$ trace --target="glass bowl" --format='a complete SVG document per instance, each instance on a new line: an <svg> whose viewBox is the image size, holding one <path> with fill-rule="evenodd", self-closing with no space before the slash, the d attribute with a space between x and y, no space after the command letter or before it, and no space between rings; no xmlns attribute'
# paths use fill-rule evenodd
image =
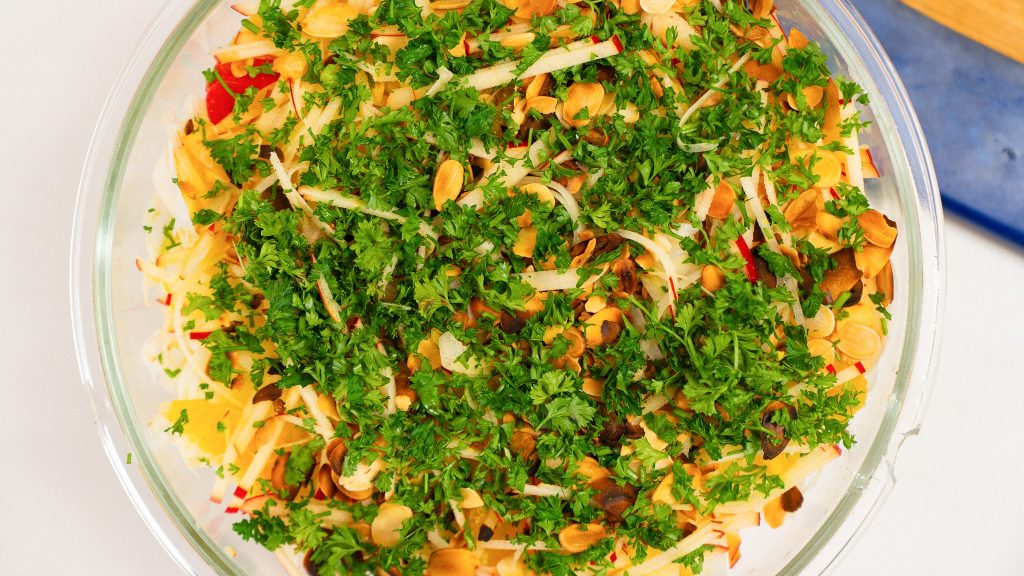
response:
<svg viewBox="0 0 1024 576"><path fill-rule="evenodd" d="M71 277L75 337L81 373L95 407L102 442L124 488L153 533L175 561L189 574L264 575L284 573L273 556L258 546L241 541L231 530L232 518L210 512L207 500L214 473L190 468L157 424L160 404L171 398L171 393L157 383L142 355L143 342L161 325L163 311L146 300L134 259L146 254L142 219L159 186L166 186L171 174L154 168L166 165L167 144L175 121L184 118L204 88L200 71L211 66L210 49L230 41L241 18L221 0L170 0L113 88L94 135L79 193L75 224ZM744 532L743 559L732 573L741 576L827 573L866 525L895 483L894 466L902 442L917 432L934 372L943 294L944 256L938 188L922 132L902 84L880 46L859 15L843 0L776 0L784 27L796 26L822 45L832 70L863 84L872 99L864 114L873 122L860 139L870 145L883 177L870 181L867 192L873 203L900 223L901 234L892 258L896 293L888 345L874 372L867 405L851 423L858 443L815 477L802 510L777 531L764 528Z"/></svg>

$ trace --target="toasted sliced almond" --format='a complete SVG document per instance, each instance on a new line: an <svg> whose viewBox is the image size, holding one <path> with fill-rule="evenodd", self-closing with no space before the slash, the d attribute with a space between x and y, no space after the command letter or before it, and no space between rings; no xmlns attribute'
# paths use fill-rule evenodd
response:
<svg viewBox="0 0 1024 576"><path fill-rule="evenodd" d="M567 122L574 126L580 126L587 125L593 117L597 115L605 95L604 87L598 83L588 83L578 82L569 87L566 99L563 105L563 116ZM584 110L587 114L581 114Z"/></svg>
<svg viewBox="0 0 1024 576"><path fill-rule="evenodd" d="M829 78L824 91L825 105L823 127L823 132L827 141L834 141L840 139L839 123L841 119L841 105L840 101L841 97L839 89L833 78Z"/></svg>
<svg viewBox="0 0 1024 576"><path fill-rule="evenodd" d="M709 264L703 267L701 274L701 286L706 290L710 292L715 292L723 287L725 282L725 276L723 271L715 265Z"/></svg>
<svg viewBox="0 0 1024 576"><path fill-rule="evenodd" d="M808 338L814 339L817 338L825 338L832 334L836 326L835 316L831 309L825 306L820 306L814 317L807 318L804 325L808 331Z"/></svg>
<svg viewBox="0 0 1024 576"><path fill-rule="evenodd" d="M336 3L332 4L324 4L308 12L302 22L302 31L306 34L315 38L330 39L339 37L347 33L350 21L359 15L358 10L346 3Z"/></svg>
<svg viewBox="0 0 1024 576"><path fill-rule="evenodd" d="M858 222L864 233L864 238L869 242L877 246L884 248L888 248L895 242L898 232L895 226L891 225L885 216L876 210L870 209L858 216Z"/></svg>
<svg viewBox="0 0 1024 576"><path fill-rule="evenodd" d="M591 523L589 524L573 524L562 530L559 534L559 542L565 551L573 554L585 551L592 546L605 537L606 533L605 528L599 524Z"/></svg>
<svg viewBox="0 0 1024 576"><path fill-rule="evenodd" d="M874 358L881 348L881 337L874 329L856 322L843 322L835 332L836 346L843 354L859 360L866 360Z"/></svg>
<svg viewBox="0 0 1024 576"><path fill-rule="evenodd" d="M579 464L579 473L588 479L588 484L593 483L603 478L610 476L610 471L599 465L595 459L587 455Z"/></svg>
<svg viewBox="0 0 1024 576"><path fill-rule="evenodd" d="M808 230L816 227L818 215L824 210L824 201L821 193L816 189L810 189L805 191L787 204L783 212L787 222L792 226L794 230Z"/></svg>
<svg viewBox="0 0 1024 576"><path fill-rule="evenodd" d="M880 247L870 243L865 243L861 250L854 254L856 266L863 274L865 278L873 278L886 266L893 251L894 245L891 245L887 248Z"/></svg>
<svg viewBox="0 0 1024 576"><path fill-rule="evenodd" d="M788 44L791 49L801 49L806 47L809 45L809 41L803 33L796 28L792 28L788 36Z"/></svg>
<svg viewBox="0 0 1024 576"><path fill-rule="evenodd" d="M501 37L500 42L501 45L508 48L517 49L521 48L534 41L536 35L531 32L523 32L519 33L511 34Z"/></svg>
<svg viewBox="0 0 1024 576"><path fill-rule="evenodd" d="M600 295L593 295L588 298L585 303L584 308L586 311L592 314L596 313L607 306L607 301L605 297Z"/></svg>
<svg viewBox="0 0 1024 576"><path fill-rule="evenodd" d="M459 548L438 549L431 553L428 564L428 575L433 576L474 576L479 565L479 560L470 550Z"/></svg>
<svg viewBox="0 0 1024 576"><path fill-rule="evenodd" d="M726 218L731 212L735 204L736 197L736 193L732 186L725 180L722 180L716 189L710 206L706 215L711 218L722 219Z"/></svg>
<svg viewBox="0 0 1024 576"><path fill-rule="evenodd" d="M545 73L536 76L529 80L524 93L525 97L528 101L541 95L548 83L548 75Z"/></svg>
<svg viewBox="0 0 1024 576"><path fill-rule="evenodd" d="M460 488L461 500L461 507L464 509L474 509L483 507L484 503L478 492L476 490L469 488Z"/></svg>
<svg viewBox="0 0 1024 576"><path fill-rule="evenodd" d="M817 228L823 236L833 241L838 241L838 230L843 226L843 220L836 216L825 211L819 211L815 216Z"/></svg>
<svg viewBox="0 0 1024 576"><path fill-rule="evenodd" d="M463 8L469 5L470 0L439 0L430 3L431 9L438 10L455 10Z"/></svg>
<svg viewBox="0 0 1024 576"><path fill-rule="evenodd" d="M894 296L894 280L891 262L887 261L883 267L875 277L876 285L876 291L885 295L881 303L884 306L889 306L893 300Z"/></svg>
<svg viewBox="0 0 1024 576"><path fill-rule="evenodd" d="M537 237L537 228L530 226L518 231L517 239L513 246L513 253L524 258L533 258Z"/></svg>
<svg viewBox="0 0 1024 576"><path fill-rule="evenodd" d="M527 100L527 110L534 110L541 114L550 114L554 113L558 101L556 98L549 96L535 96Z"/></svg>
<svg viewBox="0 0 1024 576"><path fill-rule="evenodd" d="M835 155L826 151L819 151L812 167L812 171L817 177L816 187L821 188L830 188L839 183L842 173L842 165L837 159Z"/></svg>
<svg viewBox="0 0 1024 576"><path fill-rule="evenodd" d="M824 359L826 366L835 363L835 351L833 342L823 338L810 338L807 343L809 355Z"/></svg>
<svg viewBox="0 0 1024 576"><path fill-rule="evenodd" d="M405 505L390 503L383 503L379 508L378 512L371 525L371 536L374 543L382 547L394 547L399 541L403 524L413 517L413 511Z"/></svg>
<svg viewBox="0 0 1024 576"><path fill-rule="evenodd" d="M589 347L607 343L612 340L610 331L614 331L614 336L617 337L621 322L622 312L619 308L609 306L603 309L586 320L586 343ZM614 324L614 328L609 327Z"/></svg>
<svg viewBox="0 0 1024 576"><path fill-rule="evenodd" d="M535 16L547 16L554 12L558 5L556 0L518 0L516 16L520 18L531 19Z"/></svg>
<svg viewBox="0 0 1024 576"><path fill-rule="evenodd" d="M853 249L847 248L832 255L837 267L825 273L821 286L830 296L834 300L843 293L851 289L862 277L862 273L857 265Z"/></svg>
<svg viewBox="0 0 1024 576"><path fill-rule="evenodd" d="M441 163L435 175L433 187L433 197L436 210L441 210L446 201L457 199L462 190L464 182L464 170L462 165L457 161L449 159Z"/></svg>
<svg viewBox="0 0 1024 576"><path fill-rule="evenodd" d="M671 10L675 3L675 0L639 0L640 9L649 14L662 14Z"/></svg>
<svg viewBox="0 0 1024 576"><path fill-rule="evenodd" d="M805 100L806 108L813 109L818 107L822 102L824 91L821 86L812 85L805 87L801 90ZM797 98L792 94L786 94L787 102L792 109L797 110L801 110Z"/></svg>
<svg viewBox="0 0 1024 576"><path fill-rule="evenodd" d="M583 380L583 384L582 388L585 393L596 398L601 398L603 394L603 381L589 377L585 377Z"/></svg>

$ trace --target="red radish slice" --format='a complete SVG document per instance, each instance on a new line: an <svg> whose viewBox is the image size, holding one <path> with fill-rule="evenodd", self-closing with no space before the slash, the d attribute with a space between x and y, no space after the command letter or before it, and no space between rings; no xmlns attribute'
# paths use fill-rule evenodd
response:
<svg viewBox="0 0 1024 576"><path fill-rule="evenodd" d="M873 157L868 146L862 144L860 151L863 172L863 176L865 179L870 178L879 178L881 175L873 159Z"/></svg>
<svg viewBox="0 0 1024 576"><path fill-rule="evenodd" d="M252 4L231 4L231 9L240 14L244 16L249 17L254 16L258 11L258 7Z"/></svg>
<svg viewBox="0 0 1024 576"><path fill-rule="evenodd" d="M858 376L865 373L866 369L862 363L858 361L854 364L838 372L834 365L830 364L826 366L826 371L831 374L835 375L837 379L837 385L843 384L852 380Z"/></svg>
<svg viewBox="0 0 1024 576"><path fill-rule="evenodd" d="M745 239L741 236L736 239L736 245L741 255L746 262L745 266L745 270L748 280L752 283L756 283L759 279L758 271L754 263L753 256L749 247Z"/></svg>
<svg viewBox="0 0 1024 576"><path fill-rule="evenodd" d="M775 25L781 33L784 38L788 41L788 35L785 30L781 25L781 24L774 13L770 14L771 19Z"/></svg>
<svg viewBox="0 0 1024 576"><path fill-rule="evenodd" d="M515 69L520 65L518 61L506 62L476 71L465 78L465 85L480 90L492 88L512 82L519 78L526 78L567 68L616 55L622 52L623 47L617 36L600 43L596 37L547 51L532 65L520 74L516 74Z"/></svg>
<svg viewBox="0 0 1024 576"><path fill-rule="evenodd" d="M190 340L203 340L210 336L213 333L210 331L193 331L189 333Z"/></svg>
<svg viewBox="0 0 1024 576"><path fill-rule="evenodd" d="M289 95L293 110L296 116L300 120L304 120L297 102L301 101L301 80L289 80Z"/></svg>
<svg viewBox="0 0 1024 576"><path fill-rule="evenodd" d="M285 51L276 47L273 43L268 40L260 40L258 41L233 45L214 51L213 54L218 63L224 64L264 56L278 56L286 53Z"/></svg>

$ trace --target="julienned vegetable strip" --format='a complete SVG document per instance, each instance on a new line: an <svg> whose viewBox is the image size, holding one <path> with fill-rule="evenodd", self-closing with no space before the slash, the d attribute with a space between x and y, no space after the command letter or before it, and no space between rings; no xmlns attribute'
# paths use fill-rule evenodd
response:
<svg viewBox="0 0 1024 576"><path fill-rule="evenodd" d="M476 71L465 79L465 85L478 90L485 90L506 84L518 78L528 78L564 69L613 56L622 52L623 47L617 36L602 42L595 37L577 42L567 46L552 49L545 53L523 71L518 73L515 71L521 66L520 62L509 62L498 64L492 67Z"/></svg>
<svg viewBox="0 0 1024 576"><path fill-rule="evenodd" d="M243 26L206 75L213 98L173 136L172 152L180 198L165 192L145 221L152 253L135 262L168 318L145 349L174 398L162 409L166 433L192 462L213 468L210 515L228 514L238 535L271 549L289 574L304 565L321 575L394 573L408 576L652 574L740 562L743 531L778 525L801 505L805 481L854 442L846 426L865 401L869 371L882 352L892 295L895 223L871 208L859 177L878 174L857 140L856 85L829 78L821 52L800 33L780 34L770 5L640 3L639 16L624 5L517 1L511 8L486 0L400 1L360 5L320 0L314 3L235 5Z"/></svg>

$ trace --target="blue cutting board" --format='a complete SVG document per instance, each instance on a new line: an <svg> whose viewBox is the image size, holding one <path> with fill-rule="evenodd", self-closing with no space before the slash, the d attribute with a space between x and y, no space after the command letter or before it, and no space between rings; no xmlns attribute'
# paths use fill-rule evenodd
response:
<svg viewBox="0 0 1024 576"><path fill-rule="evenodd" d="M1019 245L1024 247L1024 66L960 35L894 0L852 0L853 4L873 29L903 79L924 130L932 155L945 208Z"/></svg>

